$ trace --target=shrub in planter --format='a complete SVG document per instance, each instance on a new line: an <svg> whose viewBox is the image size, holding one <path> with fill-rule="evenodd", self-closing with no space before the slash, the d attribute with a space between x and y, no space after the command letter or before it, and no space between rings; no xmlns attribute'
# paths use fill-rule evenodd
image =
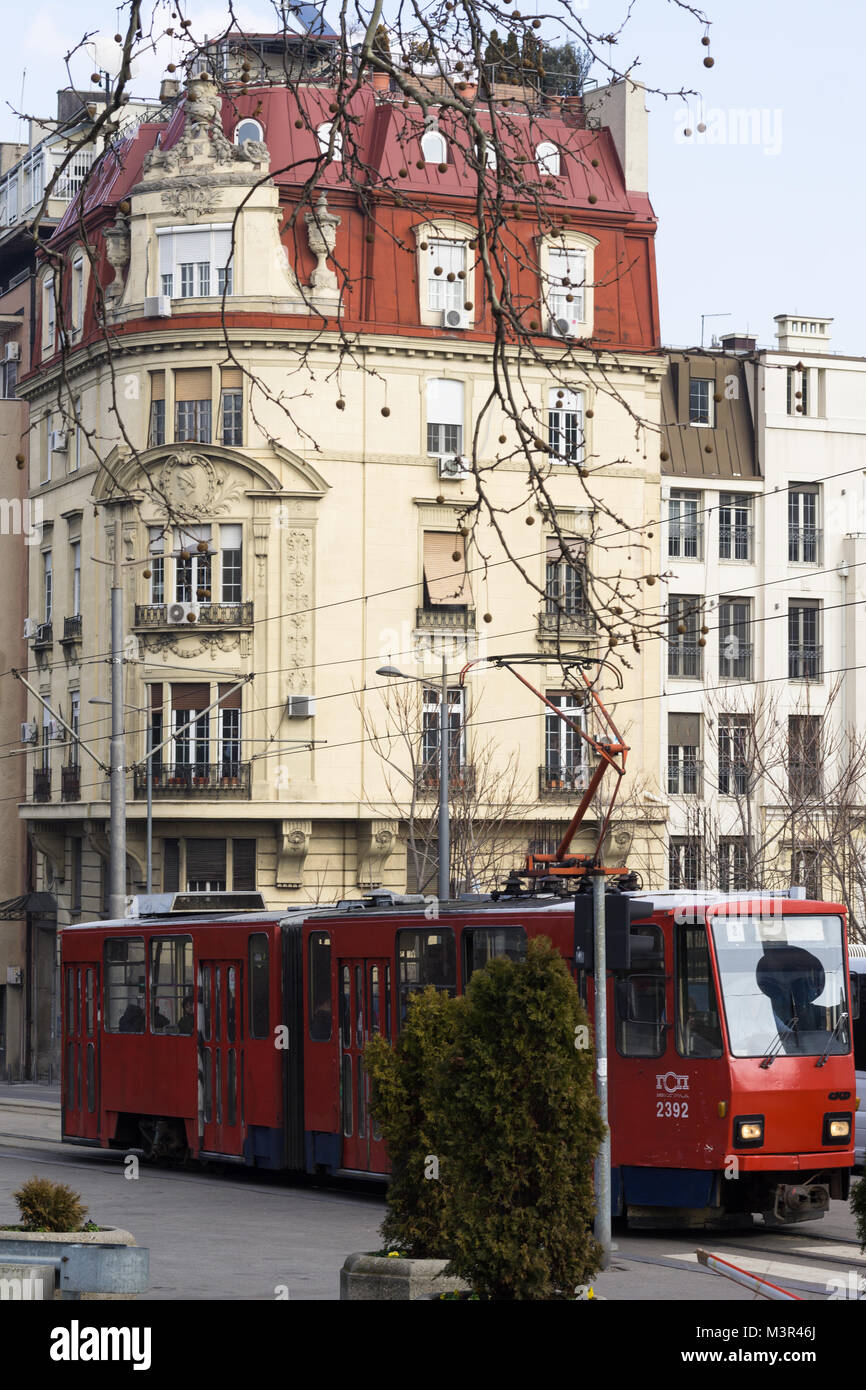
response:
<svg viewBox="0 0 866 1390"><path fill-rule="evenodd" d="M388 1148L392 1171L387 1197L388 1210L381 1229L387 1247L417 1259L445 1258L448 1254L443 1234L443 1207L446 1195L444 1183L430 1176L429 1156L440 1157L445 1145L439 1126L445 1122L437 1103L442 1067L453 1052L457 1012L462 1002L431 988L411 995L407 1018L394 1047L380 1035L373 1036L365 1050L365 1062L371 1082L371 1108Z"/></svg>
<svg viewBox="0 0 866 1390"><path fill-rule="evenodd" d="M88 1214L88 1210L81 1201L79 1194L74 1193L68 1186L42 1178L34 1177L27 1181L13 1195L18 1205L21 1217L21 1227L22 1231L62 1233L78 1232L84 1229Z"/></svg>
<svg viewBox="0 0 866 1390"><path fill-rule="evenodd" d="M545 937L530 941L524 962L494 959L474 975L455 1011L456 1033L451 1054L439 1071L437 1117L429 1128L430 1142L443 1144L441 1216L450 1272L463 1277L482 1298L501 1300L574 1299L576 1286L588 1284L600 1266L600 1248L593 1237L593 1163L604 1132L594 1086L593 1050L575 1046L588 1020L564 960Z"/></svg>

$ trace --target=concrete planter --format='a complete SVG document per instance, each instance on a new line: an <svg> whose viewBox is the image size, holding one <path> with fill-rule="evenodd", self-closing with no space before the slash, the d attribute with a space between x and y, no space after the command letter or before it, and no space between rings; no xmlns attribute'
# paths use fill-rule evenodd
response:
<svg viewBox="0 0 866 1390"><path fill-rule="evenodd" d="M32 1232L16 1229L0 1230L0 1278L31 1278L34 1290L24 1296L36 1300L58 1300L62 1297L59 1288L54 1288L55 1276L50 1267L28 1264L28 1254L36 1256L62 1257L67 1246L106 1246L106 1261L112 1256L113 1248L135 1246L135 1238L130 1232L117 1228L105 1228L100 1230L65 1233L47 1232ZM92 1301L136 1299L137 1293L101 1291L80 1294L82 1300Z"/></svg>
<svg viewBox="0 0 866 1390"><path fill-rule="evenodd" d="M467 1287L463 1281L455 1277L441 1277L447 1264L445 1260L400 1258L357 1253L346 1259L340 1275L340 1300L381 1301L406 1301L434 1297L444 1292L465 1291Z"/></svg>

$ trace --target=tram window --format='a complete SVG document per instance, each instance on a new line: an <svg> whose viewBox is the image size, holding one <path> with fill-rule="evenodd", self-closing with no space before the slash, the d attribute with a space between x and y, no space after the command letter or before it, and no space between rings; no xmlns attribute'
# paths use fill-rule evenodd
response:
<svg viewBox="0 0 866 1390"><path fill-rule="evenodd" d="M93 1035L94 1013L93 974L92 969L87 969L85 986L86 994L86 1031L89 1037Z"/></svg>
<svg viewBox="0 0 866 1390"><path fill-rule="evenodd" d="M353 1094L352 1071L352 1056L348 1053L344 1053L342 1061L342 1112L343 1132L344 1136L351 1136L353 1132Z"/></svg>
<svg viewBox="0 0 866 1390"><path fill-rule="evenodd" d="M236 1042L237 1020L237 973L234 966L229 966L226 971L226 1030L227 1042Z"/></svg>
<svg viewBox="0 0 866 1390"><path fill-rule="evenodd" d="M105 1022L107 1030L113 1032L143 1033L145 1028L145 954L144 939L140 937L110 938L105 941Z"/></svg>
<svg viewBox="0 0 866 1390"><path fill-rule="evenodd" d="M341 969L340 1002L340 1041L342 1049L347 1049L351 1044L351 974L349 965L343 965Z"/></svg>
<svg viewBox="0 0 866 1390"><path fill-rule="evenodd" d="M210 1042L212 1031L212 975L210 966L199 966L199 993L202 1006L202 1028L204 1039Z"/></svg>
<svg viewBox="0 0 866 1390"><path fill-rule="evenodd" d="M93 1043L88 1043L86 1049L86 1075L87 1097L87 1109L89 1113L93 1113L96 1107L95 1096L95 1068L94 1047Z"/></svg>
<svg viewBox="0 0 866 1390"><path fill-rule="evenodd" d="M75 1031L74 1010L75 972L73 968L66 967L66 1031L67 1035L74 1035Z"/></svg>
<svg viewBox="0 0 866 1390"><path fill-rule="evenodd" d="M309 1037L314 1041L329 1041L332 1034L331 950L331 941L327 932L317 931L310 934L308 946Z"/></svg>
<svg viewBox="0 0 866 1390"><path fill-rule="evenodd" d="M182 1016L184 999L193 996L193 963L192 940L190 936L152 937L150 944L151 972L150 976L151 1026L153 1032L164 1034L178 1034Z"/></svg>
<svg viewBox="0 0 866 1390"><path fill-rule="evenodd" d="M397 982L400 1022L405 1021L408 1008L408 998L411 993L431 986L454 995L456 991L456 957L454 935L450 929L422 930L402 930L397 933Z"/></svg>
<svg viewBox="0 0 866 1390"><path fill-rule="evenodd" d="M76 1045L71 1041L66 1044L66 1109L75 1110L75 1069Z"/></svg>
<svg viewBox="0 0 866 1390"><path fill-rule="evenodd" d="M722 1055L722 1044L718 1006L710 961L706 929L702 926L680 925L677 930L676 949L676 1044L678 1053L685 1057L718 1057Z"/></svg>
<svg viewBox="0 0 866 1390"><path fill-rule="evenodd" d="M664 938L660 928L650 923L641 923L630 926L632 969L629 974L617 980L615 989L616 1047L621 1055L629 1057L659 1057L664 1053L666 1044L664 949Z"/></svg>
<svg viewBox="0 0 866 1390"><path fill-rule="evenodd" d="M258 1039L269 1037L269 944L267 936L263 933L257 933L250 936L249 943L249 1032L251 1038Z"/></svg>
<svg viewBox="0 0 866 1390"><path fill-rule="evenodd" d="M234 1126L237 1122L237 1071L236 1054L234 1048L227 1051L226 1087L227 1097L227 1124Z"/></svg>
<svg viewBox="0 0 866 1390"><path fill-rule="evenodd" d="M463 979L465 987L475 970L483 968L491 958L506 958L516 962L524 961L526 954L527 944L525 930L521 925L503 928L477 928L464 931L462 937L463 967Z"/></svg>

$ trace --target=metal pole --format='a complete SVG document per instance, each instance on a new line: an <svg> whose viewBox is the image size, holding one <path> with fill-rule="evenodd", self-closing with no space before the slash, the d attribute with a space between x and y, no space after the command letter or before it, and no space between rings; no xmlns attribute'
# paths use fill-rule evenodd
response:
<svg viewBox="0 0 866 1390"><path fill-rule="evenodd" d="M113 542L114 549L111 594L111 723L110 757L109 915L118 919L125 915L126 881L126 822L124 710L123 703L123 600L121 554L122 529L119 504L115 510Z"/></svg>
<svg viewBox="0 0 866 1390"><path fill-rule="evenodd" d="M442 662L442 674L440 704L440 762L438 842L439 846L438 881L438 897L440 902L447 902L450 897L450 836L449 813L449 718L446 656L443 649Z"/></svg>
<svg viewBox="0 0 866 1390"><path fill-rule="evenodd" d="M594 1234L602 1249L602 1269L609 1268L611 1257L611 1216L610 1137L608 1127L608 1076L607 1061L608 1053L605 916L605 876L597 871L593 876L594 967L595 1041L596 1054L597 1088L601 1117L605 1132L595 1164L595 1188L596 1210Z"/></svg>
<svg viewBox="0 0 866 1390"><path fill-rule="evenodd" d="M152 797L152 757L151 748L152 738L151 711L148 709L146 730L147 750L146 768L147 784L146 853L146 890L148 894L152 893L152 843L153 825L152 814L153 810Z"/></svg>

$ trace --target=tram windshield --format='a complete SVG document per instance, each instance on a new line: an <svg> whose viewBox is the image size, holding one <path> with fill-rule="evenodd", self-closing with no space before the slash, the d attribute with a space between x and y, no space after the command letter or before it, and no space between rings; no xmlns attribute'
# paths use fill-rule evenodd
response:
<svg viewBox="0 0 866 1390"><path fill-rule="evenodd" d="M847 1053L850 1049L850 1008L846 998L842 922L838 916L797 915L788 917L714 916L710 919L717 958L732 1055L740 1057L782 1055L804 1056Z"/></svg>

